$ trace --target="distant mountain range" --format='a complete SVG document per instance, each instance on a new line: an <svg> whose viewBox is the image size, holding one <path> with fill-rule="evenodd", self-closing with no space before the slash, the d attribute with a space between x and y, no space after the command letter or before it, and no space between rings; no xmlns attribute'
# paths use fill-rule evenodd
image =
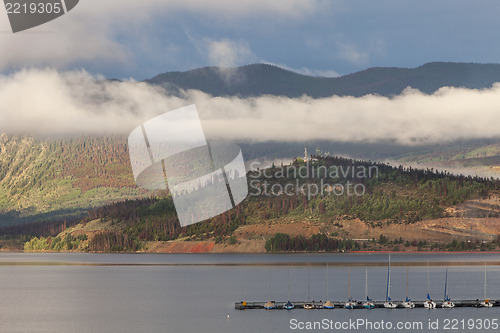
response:
<svg viewBox="0 0 500 333"><path fill-rule="evenodd" d="M169 72L158 75L146 81L152 84L162 86L167 89L170 94L177 95L181 94L181 90L197 89L213 96L229 96L252 97L266 94L293 97L298 97L305 95L315 98L327 97L333 95L358 97L368 94L376 94L384 96L390 96L400 94L406 87L410 86L428 94L432 93L444 86L463 87L474 89L490 88L494 82L500 82L500 64L453 63L445 62L431 62L416 68L390 68L374 67L355 73L335 78L312 77L300 74L271 65L265 64L255 64L234 68L205 67L184 72Z"/></svg>

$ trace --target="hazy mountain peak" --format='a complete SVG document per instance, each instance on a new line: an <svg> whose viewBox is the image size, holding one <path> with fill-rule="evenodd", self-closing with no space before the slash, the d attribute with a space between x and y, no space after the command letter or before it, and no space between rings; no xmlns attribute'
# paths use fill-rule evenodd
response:
<svg viewBox="0 0 500 333"><path fill-rule="evenodd" d="M170 94L178 95L181 90L199 90L214 96L230 96L251 97L265 95L275 95L291 97L298 97L306 95L316 98L326 97L334 95L359 97L368 94L378 94L384 96L391 96L399 94L409 86L429 94L445 86L463 87L475 89L488 88L494 83L500 81L500 64L455 63L445 62L431 62L415 68L375 67L339 77L331 78L316 77L304 75L269 64L252 64L231 68L205 67L182 72L169 72L158 75L147 81L153 84L165 87Z"/></svg>

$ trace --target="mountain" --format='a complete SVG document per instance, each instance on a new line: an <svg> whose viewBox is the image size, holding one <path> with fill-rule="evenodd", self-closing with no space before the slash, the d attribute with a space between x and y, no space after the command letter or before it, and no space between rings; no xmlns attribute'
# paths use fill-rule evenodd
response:
<svg viewBox="0 0 500 333"><path fill-rule="evenodd" d="M415 68L384 68L380 67L370 68L356 73L334 78L313 77L300 74L271 65L265 64L256 64L233 68L208 67L182 72L169 72L158 75L146 81L152 84L164 87L170 94L179 95L182 90L197 89L213 96L230 96L251 97L269 94L291 97L299 97L305 94L314 98L328 97L333 95L358 97L368 94L378 94L384 96L390 96L400 94L408 85L430 95L443 86L464 87L474 89L489 88L494 82L500 82L500 64L453 63L445 62L431 62Z"/></svg>

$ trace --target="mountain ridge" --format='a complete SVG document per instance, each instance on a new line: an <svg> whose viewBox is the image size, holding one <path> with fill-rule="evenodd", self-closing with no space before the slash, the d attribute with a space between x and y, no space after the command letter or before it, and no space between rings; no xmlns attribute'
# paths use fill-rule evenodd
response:
<svg viewBox="0 0 500 333"><path fill-rule="evenodd" d="M329 97L333 95L358 97L369 94L376 94L389 97L399 94L409 86L425 93L430 94L445 86L458 87L473 89L482 89L491 87L493 83L500 82L500 64L461 63L445 62L430 62L414 68L384 67L373 67L357 72L333 78L310 76L298 73L269 64L251 64L233 68L208 67L198 68L183 72L177 71L159 74L145 81L151 84L164 87L169 94L180 95L183 91L192 89L202 91L215 97L231 96L246 97L256 97L264 95L274 95L285 96L293 98L305 95L315 98Z"/></svg>

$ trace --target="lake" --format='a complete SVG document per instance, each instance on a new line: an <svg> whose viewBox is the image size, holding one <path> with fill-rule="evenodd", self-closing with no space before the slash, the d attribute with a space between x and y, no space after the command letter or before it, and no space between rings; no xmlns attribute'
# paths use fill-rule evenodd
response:
<svg viewBox="0 0 500 333"><path fill-rule="evenodd" d="M351 266L351 297L360 300L365 299L365 273L368 269L368 294L374 300L385 300L388 254L340 254L260 255L205 254L187 255L159 254L43 254L1 253L0 258L0 332L183 332L187 333L248 332L278 332L307 331L291 328L291 323L304 323L326 320L341 323L360 320L374 324L384 321L394 324L422 323L423 327L409 330L391 329L396 332L442 332L447 321L457 321L458 332L485 332L478 326L500 318L500 306L489 309L477 308L436 309L310 310L295 309L291 311L235 310L234 303L241 301L286 301L288 296L288 272L290 272L290 300L326 300L327 290L332 300L346 300L348 296L348 266ZM443 300L445 272L448 268L448 294L453 299L483 299L484 290L484 263L487 263L487 298L500 300L500 254L391 254L391 294L394 300L403 300L406 294L407 265L409 272L409 296L415 300L423 300L428 291L435 300ZM351 329L338 330L334 328L320 331L355 332L372 332L377 330ZM439 330L428 329L429 321L439 324ZM468 319L477 321L470 322L472 329L467 328Z"/></svg>

